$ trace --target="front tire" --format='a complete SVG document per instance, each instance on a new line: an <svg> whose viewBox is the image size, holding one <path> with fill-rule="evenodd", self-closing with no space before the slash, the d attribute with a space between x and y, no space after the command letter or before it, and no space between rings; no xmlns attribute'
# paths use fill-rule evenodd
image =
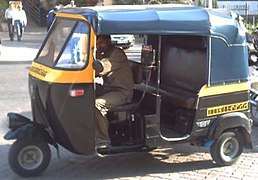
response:
<svg viewBox="0 0 258 180"><path fill-rule="evenodd" d="M17 139L12 145L9 151L8 159L10 168L17 174L23 177L29 177L36 176L43 172L47 167L49 164L51 157L51 152L49 147L47 143L41 140L31 139Z"/></svg>
<svg viewBox="0 0 258 180"><path fill-rule="evenodd" d="M242 153L244 149L244 145L243 138L242 134L238 131L230 131L223 133L213 144L210 149L210 151L212 158L216 163L217 164L221 166L226 166L234 164L239 158Z"/></svg>

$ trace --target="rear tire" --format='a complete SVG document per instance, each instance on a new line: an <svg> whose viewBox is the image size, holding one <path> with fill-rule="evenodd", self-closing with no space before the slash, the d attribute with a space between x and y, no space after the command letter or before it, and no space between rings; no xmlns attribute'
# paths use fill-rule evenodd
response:
<svg viewBox="0 0 258 180"><path fill-rule="evenodd" d="M216 163L217 164L221 166L226 166L234 164L239 158L242 153L244 149L244 143L242 134L238 131L229 131L224 133L213 143L213 144L210 149L210 151L212 158Z"/></svg>
<svg viewBox="0 0 258 180"><path fill-rule="evenodd" d="M23 177L29 177L36 176L43 172L47 167L49 164L51 157L51 152L49 147L47 143L41 140L31 139L17 139L12 145L9 151L8 159L10 168L17 174Z"/></svg>

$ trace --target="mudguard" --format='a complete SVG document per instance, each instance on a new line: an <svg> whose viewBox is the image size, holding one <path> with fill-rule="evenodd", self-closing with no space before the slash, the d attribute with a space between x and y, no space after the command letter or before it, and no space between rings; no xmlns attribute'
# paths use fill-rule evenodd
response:
<svg viewBox="0 0 258 180"><path fill-rule="evenodd" d="M21 126L26 124L31 123L31 120L21 115L21 114L11 112L7 114L8 122L8 127L11 129L15 129Z"/></svg>
<svg viewBox="0 0 258 180"><path fill-rule="evenodd" d="M34 137L36 132L36 128L30 123L23 125L15 129L10 130L4 137L4 139L8 140L12 140L17 139L29 137Z"/></svg>
<svg viewBox="0 0 258 180"><path fill-rule="evenodd" d="M240 112L235 112L237 113L232 113L223 115L218 118L218 119L214 121L209 130L208 137L208 139L213 140L218 139L224 131L231 129L238 129L243 135L246 149L247 148L252 148L251 134L252 128L252 120L248 118L245 114Z"/></svg>
<svg viewBox="0 0 258 180"><path fill-rule="evenodd" d="M53 144L53 140L50 136L48 132L42 127L36 124L25 117L19 114L13 113L8 113L9 123L8 121L9 125L10 131L5 134L4 139L9 140L19 139L26 138L40 138L51 144Z"/></svg>

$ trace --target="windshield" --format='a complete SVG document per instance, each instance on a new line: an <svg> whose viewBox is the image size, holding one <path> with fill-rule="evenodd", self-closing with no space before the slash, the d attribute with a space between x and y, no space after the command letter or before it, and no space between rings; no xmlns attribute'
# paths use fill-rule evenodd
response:
<svg viewBox="0 0 258 180"><path fill-rule="evenodd" d="M81 21L77 21L73 19L57 19L50 35L44 45L41 49L35 61L50 67L53 67L65 69L76 69L84 67L87 61L87 56L89 48L88 42L89 32L89 27L87 23Z"/></svg>

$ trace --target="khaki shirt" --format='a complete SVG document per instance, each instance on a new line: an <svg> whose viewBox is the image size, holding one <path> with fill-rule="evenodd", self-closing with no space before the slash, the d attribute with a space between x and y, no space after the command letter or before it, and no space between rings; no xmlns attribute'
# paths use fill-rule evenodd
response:
<svg viewBox="0 0 258 180"><path fill-rule="evenodd" d="M129 65L129 63L127 57L122 49L115 47L113 47L111 51L108 54L106 58L102 59L102 61L104 65L104 71L99 74L103 76L104 84L103 82L104 89L104 93L106 93L112 91L116 91L121 94L121 95L125 100L127 102L131 101L133 95L133 91L134 83L133 78L132 71Z"/></svg>

